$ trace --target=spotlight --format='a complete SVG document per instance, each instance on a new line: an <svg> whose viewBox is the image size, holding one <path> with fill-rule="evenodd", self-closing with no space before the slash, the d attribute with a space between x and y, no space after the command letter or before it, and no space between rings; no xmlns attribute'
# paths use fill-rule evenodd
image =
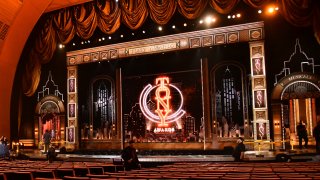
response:
<svg viewBox="0 0 320 180"><path fill-rule="evenodd" d="M82 44L84 44L83 40L81 43Z"/></svg>
<svg viewBox="0 0 320 180"><path fill-rule="evenodd" d="M159 31L162 31L163 28L160 26L158 28Z"/></svg>
<svg viewBox="0 0 320 180"><path fill-rule="evenodd" d="M108 38L110 41L111 37L111 36L109 36Z"/></svg>
<svg viewBox="0 0 320 180"><path fill-rule="evenodd" d="M203 20L200 20L199 23L202 24L203 24Z"/></svg>
<svg viewBox="0 0 320 180"><path fill-rule="evenodd" d="M238 18L242 17L241 16L241 14L239 13L235 16Z"/></svg>
<svg viewBox="0 0 320 180"><path fill-rule="evenodd" d="M63 48L63 44L59 44L59 48L62 49Z"/></svg>
<svg viewBox="0 0 320 180"><path fill-rule="evenodd" d="M99 37L98 41L100 42L101 40Z"/></svg>
<svg viewBox="0 0 320 180"><path fill-rule="evenodd" d="M75 43L71 44L74 46L75 46Z"/></svg>
<svg viewBox="0 0 320 180"><path fill-rule="evenodd" d="M232 15L232 18L235 18L235 15Z"/></svg>
<svg viewBox="0 0 320 180"><path fill-rule="evenodd" d="M271 7L269 9L268 7L268 11L270 14L274 13L274 9L275 8Z"/></svg>
<svg viewBox="0 0 320 180"><path fill-rule="evenodd" d="M133 36L136 34L132 33Z"/></svg>
<svg viewBox="0 0 320 180"><path fill-rule="evenodd" d="M103 42L105 39L103 36L102 38Z"/></svg>
<svg viewBox="0 0 320 180"><path fill-rule="evenodd" d="M120 37L123 38L124 37L121 33Z"/></svg>
<svg viewBox="0 0 320 180"><path fill-rule="evenodd" d="M88 40L88 43L90 43L90 40Z"/></svg>
<svg viewBox="0 0 320 180"><path fill-rule="evenodd" d="M143 30L142 33L145 34L145 30Z"/></svg>
<svg viewBox="0 0 320 180"><path fill-rule="evenodd" d="M228 15L228 19L231 19L231 15Z"/></svg>
<svg viewBox="0 0 320 180"><path fill-rule="evenodd" d="M213 23L213 21L212 17L208 16L207 16L205 20L206 24L210 24L212 21Z"/></svg>
<svg viewBox="0 0 320 180"><path fill-rule="evenodd" d="M278 11L279 9L279 7L275 7L275 10Z"/></svg>
<svg viewBox="0 0 320 180"><path fill-rule="evenodd" d="M172 29L175 29L175 25L172 25Z"/></svg>
<svg viewBox="0 0 320 180"><path fill-rule="evenodd" d="M183 26L186 27L187 25L187 23L184 23Z"/></svg>
<svg viewBox="0 0 320 180"><path fill-rule="evenodd" d="M262 10L258 10L258 13L261 14L262 12Z"/></svg>

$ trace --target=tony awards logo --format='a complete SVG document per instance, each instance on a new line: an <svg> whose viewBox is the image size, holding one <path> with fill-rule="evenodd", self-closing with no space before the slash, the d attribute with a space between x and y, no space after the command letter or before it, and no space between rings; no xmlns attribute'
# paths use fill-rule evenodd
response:
<svg viewBox="0 0 320 180"><path fill-rule="evenodd" d="M155 87L150 84L149 84L142 90L139 101L139 104L142 112L147 119L154 122L158 124L158 127L168 127L169 123L173 122L179 119L186 113L183 109L182 111L183 101L183 97L181 91L175 86L171 84L170 85L169 78L167 77L160 77L156 79ZM174 113L172 109L171 101L173 97L171 95L171 91L177 91L180 97L180 103L178 107ZM148 95L152 96L151 92L154 92L154 99L156 102L156 110L153 112L149 109L147 105L147 101Z"/></svg>

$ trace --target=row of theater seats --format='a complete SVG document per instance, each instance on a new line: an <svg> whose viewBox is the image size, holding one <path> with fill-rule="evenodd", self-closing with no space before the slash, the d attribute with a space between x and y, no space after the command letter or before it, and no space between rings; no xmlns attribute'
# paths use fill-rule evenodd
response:
<svg viewBox="0 0 320 180"><path fill-rule="evenodd" d="M56 162L49 164L43 161L23 161L18 160L10 162L0 162L0 179L13 180L28 180L71 179L85 180L90 179L142 179L148 179L152 180L163 179L179 180L190 179L304 179L320 179L320 162L302 162L280 163L253 163L247 162L243 163L219 162L185 162L169 164L151 168L145 167L140 170L125 171L121 165L115 165L109 162Z"/></svg>

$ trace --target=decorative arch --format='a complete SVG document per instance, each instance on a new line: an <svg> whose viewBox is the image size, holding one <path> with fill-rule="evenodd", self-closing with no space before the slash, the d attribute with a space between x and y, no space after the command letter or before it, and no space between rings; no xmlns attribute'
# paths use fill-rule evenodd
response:
<svg viewBox="0 0 320 180"><path fill-rule="evenodd" d="M35 145L40 145L42 140L42 136L45 131L45 130L49 130L52 135L52 139L53 143L57 146L59 146L63 144L65 132L65 108L63 102L58 96L52 95L48 95L44 97L40 99L40 100L37 104L35 110L35 126L34 130L35 136Z"/></svg>
<svg viewBox="0 0 320 180"><path fill-rule="evenodd" d="M299 85L305 87L306 92L310 92L312 91L316 93L310 94L310 96L315 96L320 97L320 80L318 76L312 73L306 72L295 72L297 73L292 73L288 75L283 78L277 83L273 89L272 94L272 100L283 100L285 97L284 96L286 92L291 93L287 91L291 91L288 89L296 86L298 87ZM296 92L296 98L299 98L299 96ZM318 92L317 94L314 90L315 90L319 91Z"/></svg>

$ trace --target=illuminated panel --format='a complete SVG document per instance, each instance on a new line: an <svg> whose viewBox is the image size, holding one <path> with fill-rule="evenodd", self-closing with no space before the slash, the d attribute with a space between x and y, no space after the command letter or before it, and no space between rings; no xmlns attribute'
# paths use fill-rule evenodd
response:
<svg viewBox="0 0 320 180"><path fill-rule="evenodd" d="M167 77L156 78L156 84L159 85L156 90L156 98L155 98L157 102L157 108L155 111L158 115L159 116L161 121L159 125L162 126L166 126L169 125L165 123L165 121L168 115L172 110L171 108L170 110L170 101L171 97L170 94L170 90L168 86L166 85L169 85L169 78Z"/></svg>
<svg viewBox="0 0 320 180"><path fill-rule="evenodd" d="M174 122L178 120L186 113L183 109L182 111L183 101L183 96L181 91L175 86L169 83L169 78L167 77L156 78L156 84L157 85L153 86L149 83L142 91L140 95L139 102L140 108L142 112L147 119L156 123L160 126L167 126L169 122L170 123ZM179 106L177 110L173 113L172 114L172 110L170 107L170 102L169 100L171 99L170 92L170 87L172 88L179 93L181 101ZM155 100L157 100L157 108L155 112L156 113L151 112L147 105L147 100L148 96L152 90L153 90L156 89L155 96Z"/></svg>

